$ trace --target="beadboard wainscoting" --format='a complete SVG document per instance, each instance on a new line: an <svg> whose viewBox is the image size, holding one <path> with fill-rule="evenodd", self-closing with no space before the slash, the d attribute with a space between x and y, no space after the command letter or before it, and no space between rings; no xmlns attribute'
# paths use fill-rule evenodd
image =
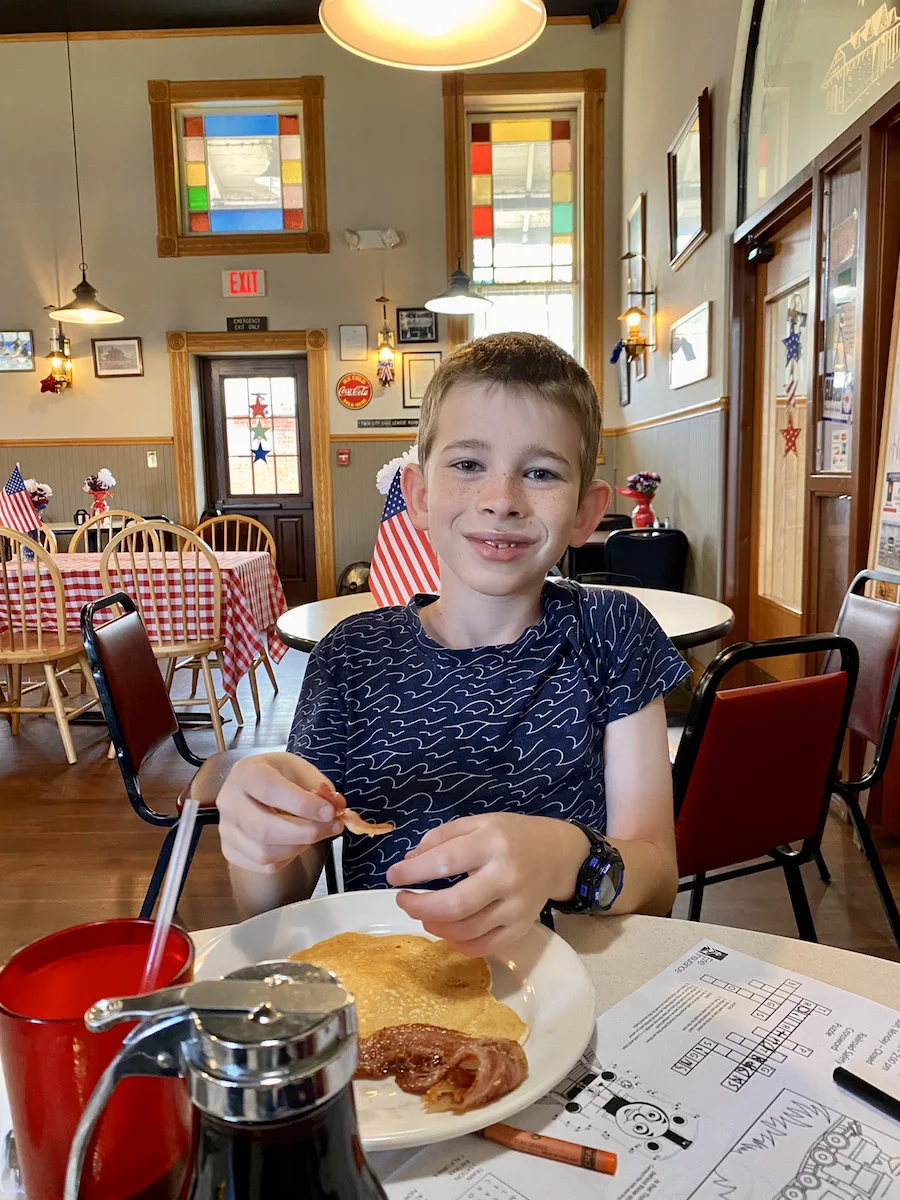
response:
<svg viewBox="0 0 900 1200"><path fill-rule="evenodd" d="M145 441L100 442L0 442L0 476L4 483L17 461L24 476L48 484L53 490L53 496L43 518L47 522L68 522L79 508L91 509L92 498L82 490L83 479L104 467L109 469L117 481L110 507L130 510L145 516L164 514L177 521L178 516L173 443L171 438L157 439L149 438ZM157 467L148 467L148 454L156 454Z"/></svg>
<svg viewBox="0 0 900 1200"><path fill-rule="evenodd" d="M634 427L608 431L608 440L616 444L616 483L622 487L630 474L640 470L656 470L663 478L653 506L660 521L668 518L671 526L683 530L689 539L690 546L685 590L713 598L720 598L722 583L722 545L725 445L727 425L727 401L723 399L712 405L705 405L642 422ZM631 512L632 502L618 496L617 512Z"/></svg>

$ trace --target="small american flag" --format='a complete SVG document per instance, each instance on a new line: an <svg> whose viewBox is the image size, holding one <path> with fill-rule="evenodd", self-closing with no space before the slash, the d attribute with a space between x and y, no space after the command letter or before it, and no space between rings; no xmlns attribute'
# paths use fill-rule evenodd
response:
<svg viewBox="0 0 900 1200"><path fill-rule="evenodd" d="M40 517L25 486L24 480L18 462L0 494L0 525L26 534L36 529L40 524Z"/></svg>
<svg viewBox="0 0 900 1200"><path fill-rule="evenodd" d="M379 606L405 605L413 595L420 592L437 593L440 588L439 565L427 533L416 529L411 522L400 487L401 470L397 470L387 496L375 545L369 579L369 586Z"/></svg>

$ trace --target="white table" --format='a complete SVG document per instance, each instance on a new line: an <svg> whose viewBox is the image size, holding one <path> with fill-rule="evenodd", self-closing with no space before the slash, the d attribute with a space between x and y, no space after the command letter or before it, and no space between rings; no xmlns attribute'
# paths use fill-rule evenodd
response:
<svg viewBox="0 0 900 1200"><path fill-rule="evenodd" d="M729 607L717 601L693 594L642 588L621 588L636 596L650 611L677 648L684 649L716 641L727 633L733 623L734 615ZM353 594L304 604L287 611L278 619L276 627L280 639L290 647L308 652L341 621L352 615L376 609L375 597L369 592L358 592Z"/></svg>
<svg viewBox="0 0 900 1200"><path fill-rule="evenodd" d="M583 958L595 987L598 1016L632 993L702 940L712 940L742 952L855 993L894 1008L900 1003L900 964L831 947L761 933L697 922L632 915L616 918L555 917L557 930ZM395 1170L409 1154L409 1150L373 1156L373 1166L382 1177ZM0 1145L9 1127L9 1111L3 1081L0 1074ZM222 929L207 929L190 934L199 953Z"/></svg>

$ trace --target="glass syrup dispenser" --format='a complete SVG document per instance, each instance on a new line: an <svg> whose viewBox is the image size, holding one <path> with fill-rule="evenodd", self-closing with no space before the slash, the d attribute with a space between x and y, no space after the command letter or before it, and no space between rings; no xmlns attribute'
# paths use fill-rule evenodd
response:
<svg viewBox="0 0 900 1200"><path fill-rule="evenodd" d="M307 964L279 961L242 968L221 980L194 983L132 998L100 1000L84 1016L89 1029L100 1032L122 1021L140 1020L99 1082L83 1114L71 1148L64 1200L78 1200L81 1171L92 1132L117 1082L134 1075L179 1076L185 1079L196 1115L190 1200L384 1200L385 1194L365 1158L359 1136L352 1087L357 1058L356 1012L352 995L327 971Z"/></svg>

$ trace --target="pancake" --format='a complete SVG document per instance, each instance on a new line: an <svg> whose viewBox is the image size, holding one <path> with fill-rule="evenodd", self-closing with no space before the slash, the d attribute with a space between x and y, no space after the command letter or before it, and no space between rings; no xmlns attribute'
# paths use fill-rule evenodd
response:
<svg viewBox="0 0 900 1200"><path fill-rule="evenodd" d="M331 970L355 996L360 1038L369 1037L380 1029L404 1025L431 1025L477 1037L506 1038L521 1042L525 1040L528 1027L513 1010L492 996L490 969L484 958L471 958L452 949L445 941L433 941L422 936L398 934L380 936L362 933L342 933L290 956L293 960L306 962Z"/></svg>

